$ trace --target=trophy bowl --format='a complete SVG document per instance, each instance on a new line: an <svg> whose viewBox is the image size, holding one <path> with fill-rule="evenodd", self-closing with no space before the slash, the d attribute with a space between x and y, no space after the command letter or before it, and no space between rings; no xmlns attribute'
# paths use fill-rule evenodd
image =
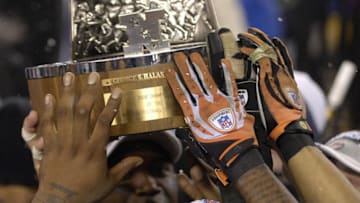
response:
<svg viewBox="0 0 360 203"><path fill-rule="evenodd" d="M172 60L172 53L177 51L190 52L199 51L203 56L207 56L207 47L206 38L208 33L217 28L216 20L212 14L211 1L199 0L71 0L72 23L72 54L73 60L68 62L41 65L33 67L26 67L25 72L28 83L29 93L32 104L32 108L38 112L40 116L44 112L43 105L43 100L46 94L50 93L54 95L56 99L60 98L62 90L62 76L69 71L73 72L76 76L77 94L80 95L82 87L86 86L86 82L88 74L95 71L100 74L103 91L103 95L97 99L91 115L93 117L101 111L106 103L113 88L120 87L124 93L118 113L112 123L111 130L111 136L127 135L169 129L185 126L183 114L166 80L164 71L175 66Z"/></svg>
<svg viewBox="0 0 360 203"><path fill-rule="evenodd" d="M74 60L85 60L92 58L107 57L111 55L121 55L126 57L133 56L141 56L145 53L163 53L178 48L204 45L207 34L218 27L214 12L212 0L71 0L72 28L72 55Z"/></svg>

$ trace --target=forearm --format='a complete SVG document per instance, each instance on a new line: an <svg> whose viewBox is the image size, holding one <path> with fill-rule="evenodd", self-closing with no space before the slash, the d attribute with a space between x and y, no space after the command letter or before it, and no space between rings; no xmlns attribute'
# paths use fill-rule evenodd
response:
<svg viewBox="0 0 360 203"><path fill-rule="evenodd" d="M311 137L307 134L298 133L298 134L291 133L289 134L284 134L278 139L277 144L281 152L288 164L289 171L301 197L306 202L319 202L317 203L326 202L360 202L360 195L351 184L331 162L315 147Z"/></svg>
<svg viewBox="0 0 360 203"><path fill-rule="evenodd" d="M289 170L293 178L295 184L301 195L304 202L315 202L319 203L324 202L345 202L349 203L354 202L360 202L360 195L351 184L331 162L314 146L307 146L302 148L299 152L289 159L288 164Z"/></svg>
<svg viewBox="0 0 360 203"><path fill-rule="evenodd" d="M250 203L255 202L253 203L272 202L297 202L290 192L281 183L273 174L269 168L267 167L265 163L260 164L248 170L243 174L238 179L235 186L245 200L245 201ZM252 153L260 153L254 150Z"/></svg>

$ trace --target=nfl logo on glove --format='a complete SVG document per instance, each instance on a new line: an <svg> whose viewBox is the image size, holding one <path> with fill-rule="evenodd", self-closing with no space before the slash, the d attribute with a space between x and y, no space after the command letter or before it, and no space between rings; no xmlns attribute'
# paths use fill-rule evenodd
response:
<svg viewBox="0 0 360 203"><path fill-rule="evenodd" d="M218 111L211 115L208 120L209 120L209 122L212 126L221 131L229 131L233 129L234 127L234 117L233 112L230 108L226 108Z"/></svg>

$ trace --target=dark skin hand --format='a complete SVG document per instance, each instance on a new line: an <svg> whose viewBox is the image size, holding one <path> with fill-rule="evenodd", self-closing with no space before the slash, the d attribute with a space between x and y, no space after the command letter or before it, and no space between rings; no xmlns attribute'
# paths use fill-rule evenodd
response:
<svg viewBox="0 0 360 203"><path fill-rule="evenodd" d="M178 176L178 178L179 184L183 191L190 197L194 200L201 199L207 199L221 201L220 192L216 185L215 185L207 174L205 170L199 165L194 165L190 170L190 176L189 176L182 171L181 170Z"/></svg>
<svg viewBox="0 0 360 203"><path fill-rule="evenodd" d="M45 98L45 111L40 120L37 131L39 136L43 137L44 141L44 155L41 164L39 178L40 182L38 190L35 197L32 202L77 202L82 203L98 201L106 196L128 172L142 163L141 157L130 157L126 158L109 170L107 166L106 153L105 149L108 142L110 125L119 107L121 98L121 93L120 89L115 88L109 101L100 114L96 116L96 122L94 127L90 126L90 114L96 99L102 93L100 83L100 77L98 73L90 73L88 83L78 100L75 94L75 76L71 73L65 73L63 80L64 86L61 98L57 104L53 95L48 94Z"/></svg>
<svg viewBox="0 0 360 203"><path fill-rule="evenodd" d="M185 149L185 155L186 161L191 167L188 175L182 170L179 171L178 176L178 180L180 188L193 200L203 199L207 199L221 201L221 197L219 188L217 186L214 181L216 176L212 171L211 168L207 168L206 165L192 155L189 149Z"/></svg>

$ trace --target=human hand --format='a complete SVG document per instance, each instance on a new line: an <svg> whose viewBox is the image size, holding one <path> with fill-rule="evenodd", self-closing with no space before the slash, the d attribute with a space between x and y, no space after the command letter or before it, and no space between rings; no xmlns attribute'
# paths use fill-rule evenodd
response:
<svg viewBox="0 0 360 203"><path fill-rule="evenodd" d="M210 177L204 169L199 165L194 165L190 170L190 177L185 173L182 171L179 172L178 177L179 184L182 189L188 196L194 200L205 199L215 200L220 201L221 199L220 192L218 188L211 179Z"/></svg>
<svg viewBox="0 0 360 203"><path fill-rule="evenodd" d="M273 141L277 141L280 136L286 132L312 134L311 130L305 119L304 104L293 75L293 66L286 47L280 39L276 38L270 40L266 34L255 28L250 28L248 33L242 33L238 35L241 54L253 64L257 69L259 92L259 101L261 101L263 109L262 118L269 132L270 137Z"/></svg>
<svg viewBox="0 0 360 203"><path fill-rule="evenodd" d="M251 148L257 145L253 127L254 120L252 116L247 114L242 104L240 103L234 78L231 66L225 59L222 64L226 83L226 89L227 95L221 92L213 80L201 56L197 53L190 54L189 58L183 53L175 53L173 57L176 64L185 83L181 81L180 77L174 70L170 69L166 72L166 77L177 100L181 107L185 117L185 121L191 130L194 137L202 146L202 147L210 157L206 160L209 165L213 167L219 179L224 185L228 185L227 178L236 180L239 173L234 168L237 158Z"/></svg>
<svg viewBox="0 0 360 203"><path fill-rule="evenodd" d="M116 88L112 91L112 95L107 104L99 115L95 115L96 121L95 126L90 126L90 117L95 101L102 93L99 74L94 72L89 75L87 84L79 98L76 97L75 90L75 77L73 73L66 73L63 78L64 87L60 101L57 104L53 95L49 94L45 96L45 111L40 120L37 133L44 139L44 152L41 164L39 178L39 189L33 201L34 202L77 202L81 203L98 201L110 192L116 185L128 172L142 163L141 157L130 157L126 158L109 170L107 166L107 161L105 148L109 138L109 131L110 125L119 107L121 95L120 89Z"/></svg>

